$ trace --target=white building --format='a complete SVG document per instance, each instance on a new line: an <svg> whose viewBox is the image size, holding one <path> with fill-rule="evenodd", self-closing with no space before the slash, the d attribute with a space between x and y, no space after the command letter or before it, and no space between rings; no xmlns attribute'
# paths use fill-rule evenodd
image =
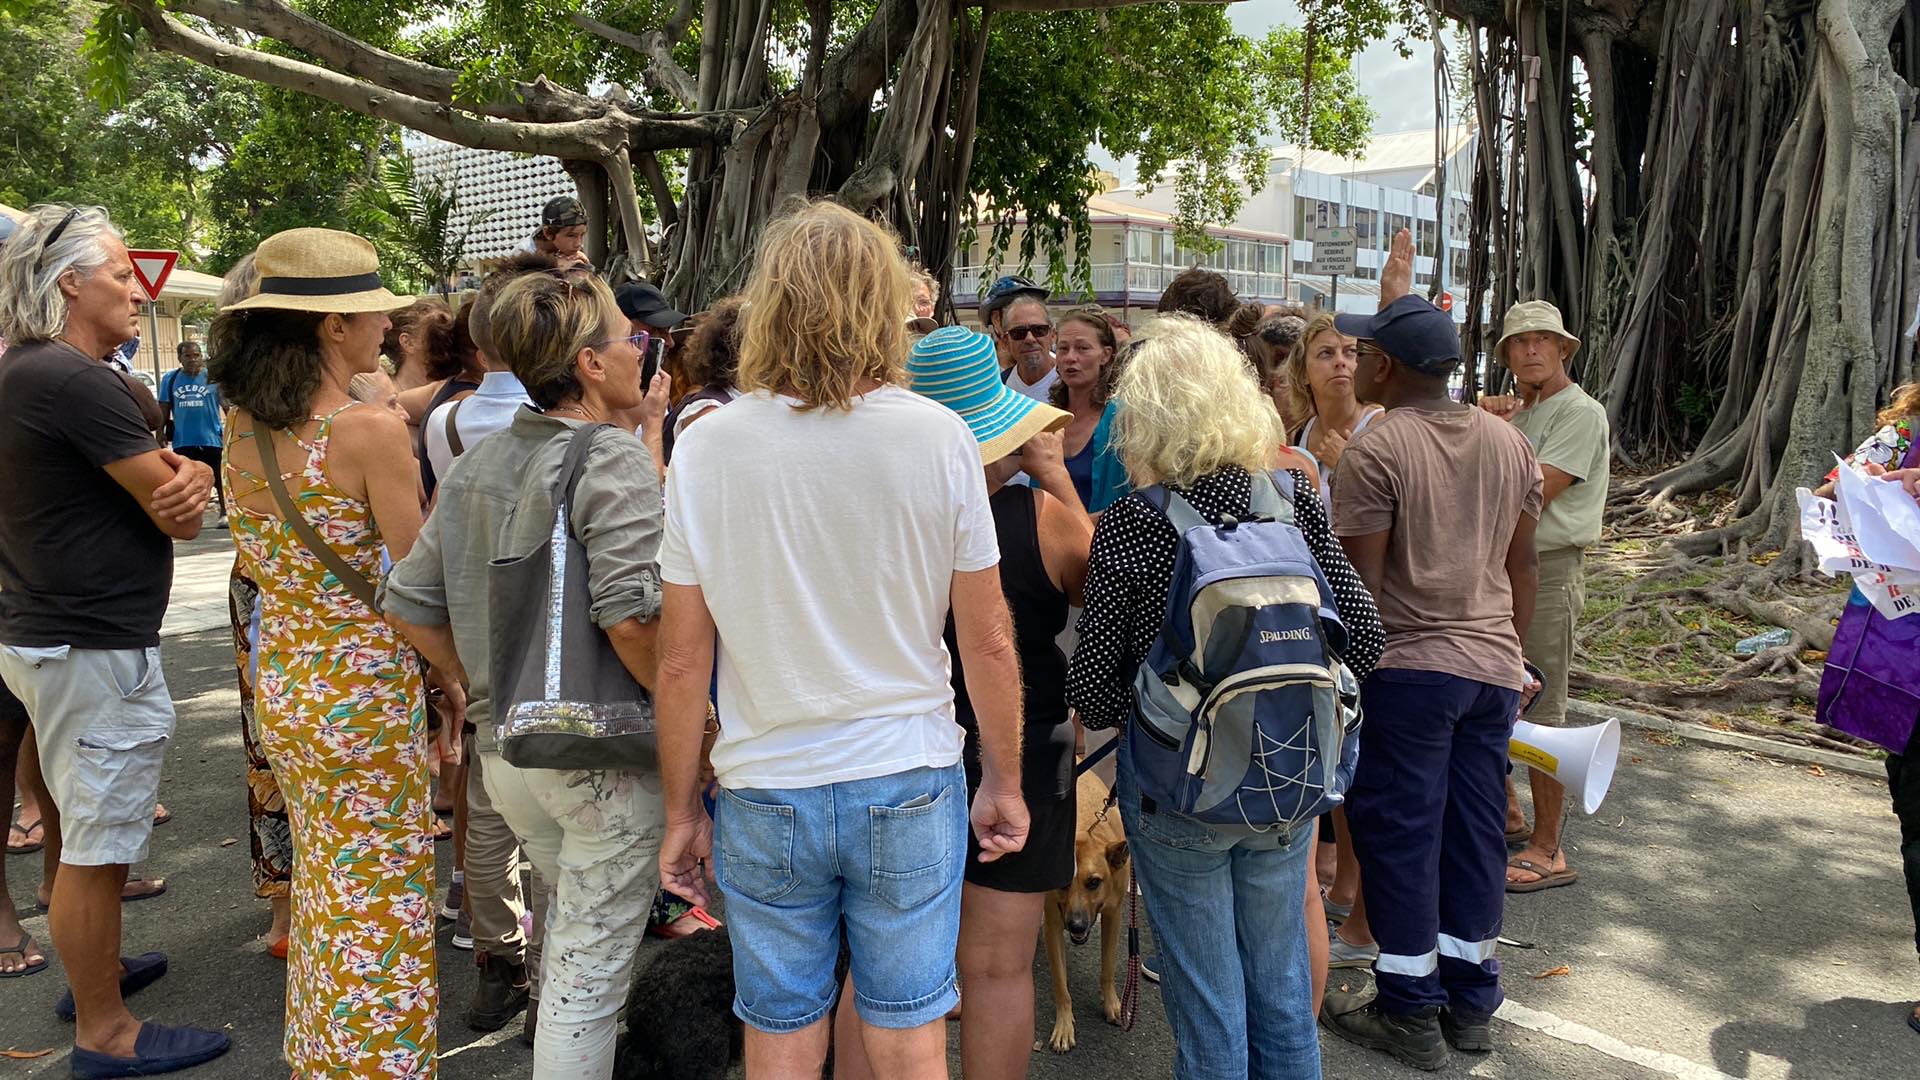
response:
<svg viewBox="0 0 1920 1080"><path fill-rule="evenodd" d="M413 158L418 175L452 180L458 201L455 221L464 222L471 214L495 211L471 234L465 254L468 261L506 257L538 229L541 209L548 200L561 195L577 195L575 183L555 157L465 148L410 131L403 134L403 146Z"/></svg>
<svg viewBox="0 0 1920 1080"><path fill-rule="evenodd" d="M1446 171L1446 245L1441 251L1434 129L1378 136L1354 159L1284 146L1271 151L1264 187L1248 196L1234 221L1206 228L1218 250L1199 253L1176 243L1173 230L1174 188L1170 172L1148 191L1137 185L1115 187L1089 200L1091 282L1095 301L1121 311L1153 308L1166 284L1182 270L1198 265L1222 272L1243 300L1262 303L1293 302L1332 308L1333 281L1309 273L1315 235L1322 225L1344 226L1357 237L1356 273L1339 281L1338 309L1366 313L1378 307L1378 279L1393 234L1402 227L1413 230L1416 247L1415 288L1423 293L1438 273L1455 294L1464 294L1469 214L1468 186L1476 143L1472 129L1454 128L1440 132ZM986 271L984 238L963 254L952 286L958 307L975 307ZM1017 249L1022 226L1017 225L1009 247ZM1003 259L994 274L1017 270ZM1464 320L1464 303L1455 309L1455 320Z"/></svg>

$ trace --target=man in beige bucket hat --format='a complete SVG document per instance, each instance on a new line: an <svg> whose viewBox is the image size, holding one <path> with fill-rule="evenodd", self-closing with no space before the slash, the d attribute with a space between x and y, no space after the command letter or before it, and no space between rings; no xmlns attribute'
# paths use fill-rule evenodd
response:
<svg viewBox="0 0 1920 1080"><path fill-rule="evenodd" d="M1575 626L1584 605L1584 550L1599 539L1608 486L1610 434L1605 408L1570 379L1568 362L1581 343L1565 329L1557 307L1537 300L1517 303L1506 315L1494 353L1514 375L1518 395L1483 398L1481 407L1512 422L1531 442L1542 471L1544 508L1538 525L1539 580L1534 617L1524 644L1527 658L1543 671L1545 687L1528 718L1535 723L1564 725ZM1561 847L1565 787L1548 774L1529 769L1536 815L1530 834L1510 778L1508 782L1508 838L1524 847L1509 861L1508 892L1532 892L1572 884L1579 875L1567 866Z"/></svg>

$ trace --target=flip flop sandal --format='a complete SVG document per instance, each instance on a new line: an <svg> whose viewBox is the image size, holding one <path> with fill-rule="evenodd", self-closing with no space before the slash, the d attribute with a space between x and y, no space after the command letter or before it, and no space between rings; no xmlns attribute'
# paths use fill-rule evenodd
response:
<svg viewBox="0 0 1920 1080"><path fill-rule="evenodd" d="M40 851L44 845L44 840L38 841L28 840L24 843L16 844L11 840L11 835L17 832L23 837L29 836L34 829L42 827L42 819L36 818L31 822L15 823L9 826L9 838L6 848L7 855L24 855Z"/></svg>
<svg viewBox="0 0 1920 1080"><path fill-rule="evenodd" d="M10 946L0 946L0 953L18 953L24 962L27 957L32 940L30 936L23 931L16 942ZM17 978L37 973L49 967L44 955L38 962L14 971L0 971L0 978Z"/></svg>
<svg viewBox="0 0 1920 1080"><path fill-rule="evenodd" d="M1910 1010L1907 1016L1908 1026L1916 1032L1920 1034L1920 1015L1917 1015Z"/></svg>
<svg viewBox="0 0 1920 1080"><path fill-rule="evenodd" d="M153 826L157 827L169 823L173 818L173 813L161 804L156 803L156 809L153 822Z"/></svg>
<svg viewBox="0 0 1920 1080"><path fill-rule="evenodd" d="M149 879L139 878L130 878L126 884L131 885L142 884L154 886L150 891L127 894L123 888L121 900L123 904L152 899L162 895L167 891L167 885L164 878Z"/></svg>
<svg viewBox="0 0 1920 1080"><path fill-rule="evenodd" d="M1517 830L1510 830L1505 832L1505 839L1509 848L1523 847L1532 840L1533 831L1530 826Z"/></svg>
<svg viewBox="0 0 1920 1080"><path fill-rule="evenodd" d="M1508 881L1505 888L1508 894L1523 894L1572 885L1578 881L1578 872L1571 869L1552 871L1533 864L1530 860L1513 859L1508 862L1508 868L1520 868L1536 875L1536 880L1525 882Z"/></svg>
<svg viewBox="0 0 1920 1080"><path fill-rule="evenodd" d="M138 956L121 958L123 969L120 979L120 991L123 999L151 985L167 973L169 961L163 952L150 952ZM55 1004L56 1015L63 1021L71 1022L75 1020L75 1003L70 987Z"/></svg>

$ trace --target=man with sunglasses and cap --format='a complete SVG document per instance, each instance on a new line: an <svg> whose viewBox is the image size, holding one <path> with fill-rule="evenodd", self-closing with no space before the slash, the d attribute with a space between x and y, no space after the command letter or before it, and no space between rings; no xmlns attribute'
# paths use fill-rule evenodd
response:
<svg viewBox="0 0 1920 1080"><path fill-rule="evenodd" d="M1004 334L1004 312L1015 300L1025 298L1037 300L1043 309L1050 292L1023 275L1007 275L995 280L980 303L979 315L983 325L994 342L1003 382L1010 377L1019 358L1019 353L1013 341ZM1046 401L1044 394L1036 400Z"/></svg>
<svg viewBox="0 0 1920 1080"><path fill-rule="evenodd" d="M1338 315L1337 329L1362 340L1354 391L1388 411L1352 441L1337 469L1334 527L1356 569L1376 599L1387 636L1385 652L1361 691L1367 717L1347 809L1380 955L1374 966L1378 993L1371 1005L1347 1012L1330 1002L1324 1020L1340 1036L1429 1071L1445 1064L1448 1043L1462 1051L1491 1050L1489 1020L1502 1001L1495 947L1500 931L1505 886L1504 787L1508 738L1524 692L1538 688L1526 675L1523 649L1536 591L1535 532L1541 510L1541 480L1531 447L1514 427L1449 397L1448 380L1461 361L1460 340L1449 317L1419 296L1395 298L1373 316Z"/></svg>
<svg viewBox="0 0 1920 1080"><path fill-rule="evenodd" d="M1571 379L1567 364L1581 343L1564 328L1560 311L1547 301L1518 302L1507 314L1494 353L1514 375L1519 395L1482 398L1480 408L1510 421L1533 445L1543 476L1543 510L1536 539L1540 567L1535 612L1525 644L1527 656L1544 674L1544 691L1528 717L1532 722L1556 726L1566 723L1567 685L1577 620L1584 606L1584 554L1600 537L1609 481L1610 431L1605 408ZM1529 769L1535 819L1530 833L1510 776L1507 783L1507 834L1525 840L1525 847L1509 860L1507 892L1527 893L1574 884L1579 875L1567 865L1561 846L1565 788L1551 774Z"/></svg>
<svg viewBox="0 0 1920 1080"><path fill-rule="evenodd" d="M562 195L551 199L543 206L540 226L522 246L522 250L552 256L561 267L579 266L591 269L590 261L582 249L587 235L588 219L578 199L572 196Z"/></svg>

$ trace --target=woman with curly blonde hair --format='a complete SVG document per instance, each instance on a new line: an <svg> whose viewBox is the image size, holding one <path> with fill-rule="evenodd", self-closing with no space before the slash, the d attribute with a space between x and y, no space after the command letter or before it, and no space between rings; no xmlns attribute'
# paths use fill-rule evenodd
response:
<svg viewBox="0 0 1920 1080"><path fill-rule="evenodd" d="M1120 739L1116 791L1135 869L1160 953L1163 1001L1176 1039L1176 1076L1247 1076L1289 1076L1319 1076L1310 936L1325 933L1306 919L1311 825L1284 842L1223 832L1141 798L1125 738ZM1211 521L1250 515L1255 476L1268 470L1282 441L1281 421L1231 339L1191 317L1169 316L1157 320L1135 341L1114 392L1121 405L1113 441L1136 489L1164 484ZM1119 728L1131 718L1133 678L1161 628L1180 539L1171 521L1138 490L1111 505L1095 527L1079 641L1067 677L1067 701L1088 729ZM1350 641L1345 659L1358 677L1371 670L1385 641L1374 603L1337 542L1306 470L1274 473L1274 485L1291 498L1297 524L1327 580Z"/></svg>

